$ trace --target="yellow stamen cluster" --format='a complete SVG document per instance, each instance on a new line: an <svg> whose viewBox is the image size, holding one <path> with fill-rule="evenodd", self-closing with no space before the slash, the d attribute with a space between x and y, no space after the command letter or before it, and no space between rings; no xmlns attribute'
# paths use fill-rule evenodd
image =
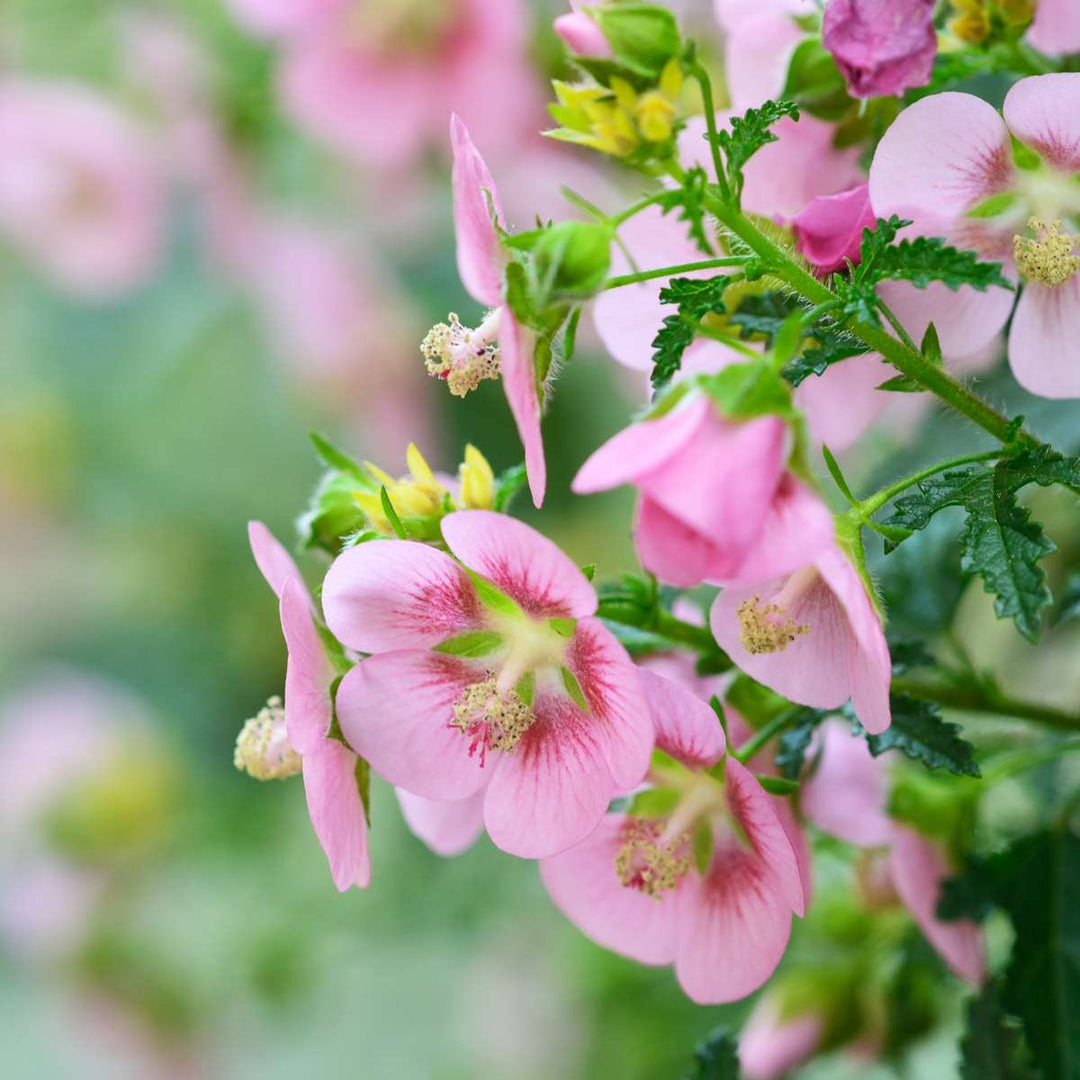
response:
<svg viewBox="0 0 1080 1080"><path fill-rule="evenodd" d="M799 636L809 632L809 625L799 624L787 616L782 608L774 603L762 605L760 596L755 595L738 606L737 613L741 628L740 639L747 652L754 655L783 651Z"/></svg>
<svg viewBox="0 0 1080 1080"><path fill-rule="evenodd" d="M501 694L497 688L496 677L492 676L468 687L453 706L454 717L449 724L472 739L470 754L479 750L481 762L487 749L512 752L535 719L534 714L514 690Z"/></svg>
<svg viewBox="0 0 1080 1080"><path fill-rule="evenodd" d="M284 711L280 697L272 697L257 715L246 722L237 739L234 754L234 765L239 770L258 780L286 779L299 773L301 769L301 757L289 744L286 736Z"/></svg>
<svg viewBox="0 0 1080 1080"><path fill-rule="evenodd" d="M1055 287L1066 283L1080 267L1080 257L1075 254L1078 237L1061 232L1062 221L1055 221L1049 225L1034 216L1028 223L1028 228L1035 234L1035 238L1014 236L1014 257L1019 272L1025 279L1050 287Z"/></svg>
<svg viewBox="0 0 1080 1080"><path fill-rule="evenodd" d="M672 137L679 114L679 106L684 80L680 63L673 57L665 66L655 87L639 93L628 81L617 76L611 77L609 86L589 85L574 86L558 81L553 82L559 102L551 107L551 113L562 126L558 133L559 137L617 157L629 157L645 145L664 143Z"/></svg>
<svg viewBox="0 0 1080 1080"><path fill-rule="evenodd" d="M623 887L633 888L659 901L664 893L674 889L691 868L691 858L689 842L685 834L667 843L662 842L661 822L640 818L632 818L625 827L623 835L624 842L615 859L615 871Z"/></svg>
<svg viewBox="0 0 1080 1080"><path fill-rule="evenodd" d="M481 327L475 330L463 325L456 313L449 313L448 322L435 325L421 342L420 349L430 376L445 380L452 395L462 397L479 386L483 380L498 378L500 373L498 344L489 326L492 320L490 315Z"/></svg>

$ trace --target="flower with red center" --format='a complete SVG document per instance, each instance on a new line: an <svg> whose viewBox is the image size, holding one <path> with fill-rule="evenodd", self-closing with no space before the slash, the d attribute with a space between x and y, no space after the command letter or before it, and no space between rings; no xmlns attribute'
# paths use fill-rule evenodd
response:
<svg viewBox="0 0 1080 1080"><path fill-rule="evenodd" d="M822 502L785 470L790 440L785 422L771 415L742 422L724 419L705 393L690 393L666 415L632 424L595 451L580 469L571 487L582 495L632 482L641 493L635 530L635 544L643 566L669 583L688 587L706 580L729 580L745 575L774 576L804 563L808 551L829 544L833 531L832 517Z"/></svg>
<svg viewBox="0 0 1080 1080"><path fill-rule="evenodd" d="M592 616L598 603L591 585L569 558L550 541L519 521L488 511L460 511L442 519L442 534L451 555L411 541L372 541L345 551L329 569L322 593L328 626L343 646L370 654L346 675L337 690L336 714L348 743L385 779L423 799L463 800L483 791L483 819L494 844L515 855L538 858L564 849L586 836L601 819L614 792L635 787L647 770L654 737L630 660L612 634Z"/></svg>
<svg viewBox="0 0 1080 1080"><path fill-rule="evenodd" d="M925 98L903 111L878 145L870 173L870 198L877 217L896 215L913 221L909 233L943 237L960 248L974 249L984 258L1004 262L1007 276L1019 275L1025 284L1011 323L1008 350L1012 371L1023 387L1046 398L1080 397L1080 259L1075 232L1080 214L1080 73L1063 73L1024 78L1010 89L1001 114L985 101L965 93L942 93ZM902 283L885 283L880 292L916 340L933 320L946 354L965 355L976 351L1000 333L1013 309L1013 293L1003 288L949 290L939 282L919 291Z"/></svg>
<svg viewBox="0 0 1080 1080"><path fill-rule="evenodd" d="M850 698L859 720L872 734L886 730L891 721L889 698L891 663L880 616L859 571L835 544L788 575L754 583L747 574L740 583L728 586L716 597L709 616L714 638L743 671L793 701L816 708L837 708Z"/></svg>
<svg viewBox="0 0 1080 1080"><path fill-rule="evenodd" d="M599 944L648 965L673 964L680 984L690 998L702 1005L734 1001L754 991L770 976L785 951L793 914L803 915L804 893L795 854L768 797L749 771L726 754L724 733L712 709L682 687L644 669L639 673L655 726L658 751L648 778L653 787L635 796L628 813L610 813L589 837L572 849L541 862L542 880L559 909Z"/></svg>

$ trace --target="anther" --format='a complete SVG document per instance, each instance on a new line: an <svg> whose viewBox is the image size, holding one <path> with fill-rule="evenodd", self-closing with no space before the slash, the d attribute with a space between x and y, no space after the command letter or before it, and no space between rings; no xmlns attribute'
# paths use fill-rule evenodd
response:
<svg viewBox="0 0 1080 1080"><path fill-rule="evenodd" d="M257 780L286 779L301 772L301 757L290 745L287 738L284 712L280 698L272 697L256 716L245 723L237 739L234 754L234 766Z"/></svg>
<svg viewBox="0 0 1080 1080"><path fill-rule="evenodd" d="M799 624L785 614L784 609L775 603L762 605L760 596L755 595L738 606L737 613L741 628L740 639L747 652L753 655L783 651L800 635L808 633L810 628L805 624Z"/></svg>
<svg viewBox="0 0 1080 1080"><path fill-rule="evenodd" d="M438 324L430 330L423 340L420 347L429 374L446 381L451 394L462 397L479 386L483 380L499 378L500 371L497 337L499 317L497 309L489 313L475 330L463 325L455 313L448 315L448 322Z"/></svg>
<svg viewBox="0 0 1080 1080"><path fill-rule="evenodd" d="M487 750L512 752L535 719L532 712L515 691L500 694L494 675L467 687L453 707L454 716L448 726L459 730L470 739L469 756L478 756L481 767L485 766Z"/></svg>
<svg viewBox="0 0 1080 1080"><path fill-rule="evenodd" d="M1049 225L1033 216L1028 223L1028 228L1035 234L1035 238L1014 236L1014 258L1019 272L1026 279L1052 288L1066 283L1080 267L1080 258L1074 253L1077 243L1077 236L1061 233L1062 221L1055 221Z"/></svg>
<svg viewBox="0 0 1080 1080"><path fill-rule="evenodd" d="M662 823L634 817L625 826L623 836L624 842L615 859L615 872L624 887L633 888L658 900L668 891L674 890L691 868L690 848L686 834L666 843L662 840Z"/></svg>

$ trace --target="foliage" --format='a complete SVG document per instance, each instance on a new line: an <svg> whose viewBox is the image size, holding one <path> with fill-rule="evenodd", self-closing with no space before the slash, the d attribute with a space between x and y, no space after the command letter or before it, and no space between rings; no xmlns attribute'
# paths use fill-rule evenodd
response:
<svg viewBox="0 0 1080 1080"><path fill-rule="evenodd" d="M660 291L660 301L665 304L677 305L677 314L666 317L652 344L654 351L651 381L654 388L659 389L666 385L680 369L683 353L695 338L698 324L706 314L724 312L723 294L731 279L723 274L709 279L674 278Z"/></svg>
<svg viewBox="0 0 1080 1080"><path fill-rule="evenodd" d="M777 137L771 129L784 118L798 120L800 113L799 106L789 101L768 101L757 108L748 109L743 115L731 117L729 130L717 132L716 143L725 155L727 179L733 197L738 200L741 195L744 181L743 168L756 152L769 143L777 141Z"/></svg>

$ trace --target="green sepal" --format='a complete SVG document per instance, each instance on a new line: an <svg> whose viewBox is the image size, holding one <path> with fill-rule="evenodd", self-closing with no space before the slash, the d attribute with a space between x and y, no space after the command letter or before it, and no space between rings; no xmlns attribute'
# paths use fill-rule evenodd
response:
<svg viewBox="0 0 1080 1080"><path fill-rule="evenodd" d="M629 815L651 818L663 818L669 816L674 810L678 804L680 797L679 793L674 789L669 787L657 787L644 790L635 794L630 801L627 810Z"/></svg>
<svg viewBox="0 0 1080 1080"><path fill-rule="evenodd" d="M385 486L380 486L380 500L383 511L396 535L400 539L409 539L409 534L402 522L393 505Z"/></svg>
<svg viewBox="0 0 1080 1080"><path fill-rule="evenodd" d="M505 513L516 495L523 489L527 482L527 472L525 464L521 462L504 470L496 477L493 504L494 511L501 513Z"/></svg>
<svg viewBox="0 0 1080 1080"><path fill-rule="evenodd" d="M1000 192L983 200L966 213L966 217L974 219L987 219L996 217L1013 208L1019 200L1019 195L1014 192Z"/></svg>
<svg viewBox="0 0 1080 1080"><path fill-rule="evenodd" d="M530 671L523 675L515 687L515 692L524 705L531 708L535 697L535 673Z"/></svg>
<svg viewBox="0 0 1080 1080"><path fill-rule="evenodd" d="M702 821L696 826L692 838L692 846L695 866L699 873L704 876L708 871L711 865L715 850L715 842L712 829L707 822Z"/></svg>
<svg viewBox="0 0 1080 1080"><path fill-rule="evenodd" d="M358 791L363 808L366 824L370 829L371 823L371 809L370 794L371 770L367 761L357 754L355 770L355 777Z"/></svg>
<svg viewBox="0 0 1080 1080"><path fill-rule="evenodd" d="M827 468L840 493L854 506L858 501L852 493L839 465L829 448L823 442L821 450Z"/></svg>
<svg viewBox="0 0 1080 1080"><path fill-rule="evenodd" d="M1012 135L1011 142L1012 159L1016 167L1024 171L1034 171L1039 169L1043 163L1039 154L1019 141L1016 137Z"/></svg>
<svg viewBox="0 0 1080 1080"><path fill-rule="evenodd" d="M600 28L618 62L644 78L657 79L668 61L682 52L682 44L676 19L670 11L652 4L638 3L621 3L597 7L590 12Z"/></svg>
<svg viewBox="0 0 1080 1080"><path fill-rule="evenodd" d="M755 777L762 788L771 795L784 796L791 796L799 790L800 784L798 780L794 780L762 774L755 774Z"/></svg>
<svg viewBox="0 0 1080 1080"><path fill-rule="evenodd" d="M363 487L369 490L374 490L374 484L365 469L350 456L336 447L327 439L318 432L313 431L308 433L311 441L319 458L330 468L348 474Z"/></svg>
<svg viewBox="0 0 1080 1080"><path fill-rule="evenodd" d="M589 706L579 681L574 673L567 666L560 666L560 673L564 687L571 698L583 712L589 713Z"/></svg>
<svg viewBox="0 0 1080 1080"><path fill-rule="evenodd" d="M764 360L729 365L717 374L700 377L700 384L727 419L745 420L764 415L775 415L790 419L794 416L790 388L777 371Z"/></svg>
<svg viewBox="0 0 1080 1080"><path fill-rule="evenodd" d="M544 231L533 247L534 269L537 281L537 302L541 308L546 307L550 302L569 299L588 299L598 291L606 279L610 269L610 247L613 234L611 227L605 223L568 221L557 224Z"/></svg>
<svg viewBox="0 0 1080 1080"><path fill-rule="evenodd" d="M823 46L818 36L804 40L798 45L790 60L782 97L795 102L818 118L832 122L842 119L853 110L853 102L847 92L845 81L832 56Z"/></svg>
<svg viewBox="0 0 1080 1080"><path fill-rule="evenodd" d="M581 572L586 579L591 582L594 580L596 569L596 563L590 563L580 567Z"/></svg>
<svg viewBox="0 0 1080 1080"><path fill-rule="evenodd" d="M452 637L435 646L432 651L458 657L477 658L489 655L501 647L505 641L504 636L494 631L471 631Z"/></svg>
<svg viewBox="0 0 1080 1080"><path fill-rule="evenodd" d="M523 612L519 605L510 597L479 575L467 567L463 567L473 583L481 604L490 611L515 617L523 617Z"/></svg>
<svg viewBox="0 0 1080 1080"><path fill-rule="evenodd" d="M556 617L549 620L548 624L555 633L562 637L570 638L576 629L577 619Z"/></svg>

